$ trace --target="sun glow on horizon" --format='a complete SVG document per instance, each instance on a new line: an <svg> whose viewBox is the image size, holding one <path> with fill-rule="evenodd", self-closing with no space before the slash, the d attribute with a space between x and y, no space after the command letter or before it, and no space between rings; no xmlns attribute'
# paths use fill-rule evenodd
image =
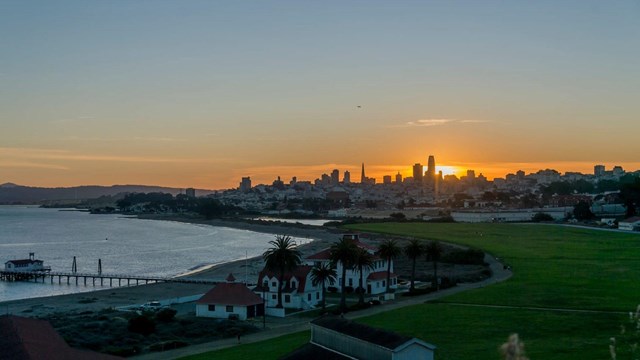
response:
<svg viewBox="0 0 640 360"><path fill-rule="evenodd" d="M443 176L450 175L456 175L460 172L462 171L459 167L453 166L444 166L437 165L436 167L436 171L437 173L441 171L442 171Z"/></svg>

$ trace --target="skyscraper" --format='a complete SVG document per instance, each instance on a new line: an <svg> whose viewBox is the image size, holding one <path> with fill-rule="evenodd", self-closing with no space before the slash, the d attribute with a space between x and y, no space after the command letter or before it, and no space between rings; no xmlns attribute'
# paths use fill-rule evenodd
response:
<svg viewBox="0 0 640 360"><path fill-rule="evenodd" d="M343 183L348 184L350 183L350 172L348 171L346 171L344 172Z"/></svg>
<svg viewBox="0 0 640 360"><path fill-rule="evenodd" d="M429 180L433 180L434 179L436 175L436 171L435 158L432 154L428 158L427 173L428 174L426 174Z"/></svg>
<svg viewBox="0 0 640 360"><path fill-rule="evenodd" d="M338 185L339 183L339 171L338 169L334 169L331 174L331 185Z"/></svg>
<svg viewBox="0 0 640 360"><path fill-rule="evenodd" d="M361 179L361 183L366 183L365 168L364 163L362 163Z"/></svg>
<svg viewBox="0 0 640 360"><path fill-rule="evenodd" d="M398 184L402 183L402 176L399 171L396 175L395 179Z"/></svg>
<svg viewBox="0 0 640 360"><path fill-rule="evenodd" d="M417 163L413 165L413 180L415 183L419 183L422 182L423 178L423 168L422 164L418 163Z"/></svg>
<svg viewBox="0 0 640 360"><path fill-rule="evenodd" d="M598 177L601 176L603 176L605 173L605 166L603 165L595 165L594 168L594 175Z"/></svg>
<svg viewBox="0 0 640 360"><path fill-rule="evenodd" d="M252 186L250 177L242 177L242 178L241 182L239 186L239 190L243 192L247 192L250 191Z"/></svg>

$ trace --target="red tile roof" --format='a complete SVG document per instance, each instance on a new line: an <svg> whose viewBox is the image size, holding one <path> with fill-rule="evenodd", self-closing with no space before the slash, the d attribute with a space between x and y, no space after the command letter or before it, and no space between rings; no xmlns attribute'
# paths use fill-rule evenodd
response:
<svg viewBox="0 0 640 360"><path fill-rule="evenodd" d="M68 359L89 360L94 359L99 360L122 359L122 358L105 354L94 352L75 349L68 346L64 340L47 321L15 316L1 316L0 322L0 359L33 360L43 359L52 360L64 360Z"/></svg>
<svg viewBox="0 0 640 360"><path fill-rule="evenodd" d="M330 249L326 249L314 254L309 256L305 259L312 260L330 260Z"/></svg>
<svg viewBox="0 0 640 360"><path fill-rule="evenodd" d="M368 275L367 280L386 280L387 276L387 272L385 271L381 271L377 272L374 272ZM390 278L394 278L398 275L392 272L390 275Z"/></svg>
<svg viewBox="0 0 640 360"><path fill-rule="evenodd" d="M197 302L199 304L234 305L243 306L249 306L263 303L262 298L254 293L245 285L241 283L219 283L215 287L200 298Z"/></svg>

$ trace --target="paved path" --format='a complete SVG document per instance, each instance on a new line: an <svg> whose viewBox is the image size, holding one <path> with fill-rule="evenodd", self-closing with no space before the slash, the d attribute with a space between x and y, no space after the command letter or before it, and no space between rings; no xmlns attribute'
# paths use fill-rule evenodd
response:
<svg viewBox="0 0 640 360"><path fill-rule="evenodd" d="M381 305L345 314L346 318L353 319L368 316L413 305L421 304L460 292L483 287L506 280L512 276L512 271L504 269L503 265L495 258L487 254L484 259L489 265L492 271L492 276L484 281L473 283L463 283L451 288L424 295L412 297L404 297L400 296L395 300L387 302ZM310 329L309 318L299 318L294 316L284 319L269 319L268 329L244 336L240 339L242 344L252 343ZM180 349L151 353L135 357L136 360L169 360L214 350L224 349L238 344L237 338L229 338L190 346ZM261 326L261 321L256 321L255 326Z"/></svg>

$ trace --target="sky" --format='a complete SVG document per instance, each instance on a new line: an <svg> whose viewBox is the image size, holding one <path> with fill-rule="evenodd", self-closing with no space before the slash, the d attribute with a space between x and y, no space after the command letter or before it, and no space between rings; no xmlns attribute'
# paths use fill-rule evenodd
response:
<svg viewBox="0 0 640 360"><path fill-rule="evenodd" d="M399 172L409 177L413 163L426 164L430 154L446 172L472 169L492 179L521 169L531 173L544 168L591 173L595 164L620 165L627 170L640 170L640 1L194 1L137 0L133 1L36 1L0 0L0 182L49 187L84 185L140 184L217 189L236 187L243 176L251 176L253 183L271 183L276 177L312 180L335 169L351 171L352 180L359 181L361 163L365 163L367 176L379 178Z"/></svg>

